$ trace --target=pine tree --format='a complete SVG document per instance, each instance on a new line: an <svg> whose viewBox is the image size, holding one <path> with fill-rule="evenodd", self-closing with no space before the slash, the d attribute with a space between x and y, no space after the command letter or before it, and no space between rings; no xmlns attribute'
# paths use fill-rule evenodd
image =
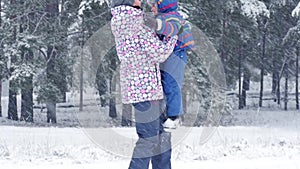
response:
<svg viewBox="0 0 300 169"><path fill-rule="evenodd" d="M100 65L96 65L99 67L98 69L96 81L97 87L101 98L105 97L108 101L109 109L109 116L113 118L117 118L116 99L116 95L114 94L116 89L116 83L113 79L118 64L116 52L115 48L111 48L105 55L103 60ZM111 16L109 8L107 3L100 3L97 1L89 1L84 4L85 9L83 11L84 22L82 26L83 26L86 31L87 36L85 36L87 40L98 30L105 25L109 23ZM108 91L111 94L107 94ZM110 96L107 99L106 96ZM101 43L106 43L104 42L98 42ZM101 50L101 54L103 53ZM102 71L98 70L102 69Z"/></svg>
<svg viewBox="0 0 300 169"><path fill-rule="evenodd" d="M17 115L16 114L16 95L18 90L21 89L21 96L22 100L21 105L21 115L20 119L29 122L33 122L33 77L35 73L38 64L35 64L35 59L34 54L39 50L38 46L40 43L38 39L34 34L38 26L38 12L32 12L35 11L39 11L40 7L35 0L29 1L10 1L10 3L6 4L4 12L7 19L7 22L4 23L4 47L5 59L11 58L10 71L9 77L10 83L10 93L9 111L8 115L10 119L16 120Z"/></svg>
<svg viewBox="0 0 300 169"><path fill-rule="evenodd" d="M287 47L288 48L284 51L290 55L291 55L291 63L293 63L293 59L295 61L295 65L293 64L291 64L291 66L295 66L294 75L295 73L295 82L296 86L295 90L296 96L296 109L299 109L299 86L298 82L299 76L299 58L300 36L300 23L299 16L295 16L295 19L298 19L298 22L293 27L289 29L283 40L283 46ZM289 52L290 51L292 52ZM295 57L292 57L293 56Z"/></svg>
<svg viewBox="0 0 300 169"><path fill-rule="evenodd" d="M37 55L35 62L35 65L39 65L40 72L36 81L34 84L37 89L37 101L41 103L46 103L47 109L47 121L53 123L57 123L56 114L56 104L60 102L64 102L66 98L64 94L68 91L68 87L72 82L72 67L75 59L72 55L68 55L69 49L73 47L72 38L78 32L74 32L74 28L71 27L76 21L78 17L78 10L80 2L79 0L69 1L65 0L61 1L57 0L53 1L46 1L44 0L42 4L40 1L35 1L35 6L42 12L36 13L37 24L32 33L35 36L40 38L35 43Z"/></svg>
<svg viewBox="0 0 300 169"><path fill-rule="evenodd" d="M273 63L271 68L273 71L273 93L276 93L278 104L280 104L281 97L280 96L280 81L284 74L284 68L288 60L284 53L285 48L286 47L281 44L283 44L283 40L289 29L294 25L295 25L295 19L292 18L290 12L291 14L292 8L296 7L296 1L292 0L289 0L285 1L273 1L267 2L269 9L271 12L269 28L270 30L269 38L268 38L271 43L269 48L268 49L269 56L273 58Z"/></svg>
<svg viewBox="0 0 300 169"><path fill-rule="evenodd" d="M46 7L45 10L47 19L50 24L48 29L47 32L48 37L47 38L48 41L47 46L47 50L46 54L47 58L46 71L47 77L46 75L46 80L49 86L52 86L54 90L57 90L54 92L50 90L48 91L48 96L46 101L47 113L47 122L50 123L55 123L57 122L56 115L56 105L59 99L60 98L56 95L60 95L60 93L56 79L59 73L57 69L57 62L56 62L59 57L59 45L57 42L57 36L55 35L58 24L59 10L59 4L58 0L55 0L51 1L47 1Z"/></svg>
<svg viewBox="0 0 300 169"><path fill-rule="evenodd" d="M1 55L3 55L2 48L2 43L0 43L0 73L1 71L0 76L0 117L2 117L2 103L1 105L2 99L2 81L3 77L2 72L4 71L3 68L4 70L4 65L5 65L2 60L3 60L3 56ZM2 32L2 0L0 0L0 32ZM0 39L2 39L2 35L0 33Z"/></svg>
<svg viewBox="0 0 300 169"><path fill-rule="evenodd" d="M196 1L187 1L188 4L184 3L183 4L189 12L189 20L201 29L211 40L218 51L224 67L228 89L235 89L236 81L240 81L239 87L241 87L239 95L239 107L242 108L246 105L246 92L248 89L246 85L242 85L242 78L244 79L243 83L249 85L251 75L246 65L253 63L253 65L257 65L258 57L258 50L256 46L258 42L258 30L254 19L246 14L242 9L242 5L240 1L233 0L219 1L213 1L200 0Z"/></svg>
<svg viewBox="0 0 300 169"><path fill-rule="evenodd" d="M32 2L20 1L20 9L25 15L21 19L19 29L19 33L20 41L24 42L20 49L21 51L20 59L19 76L19 83L21 90L21 115L20 120L23 120L27 122L33 122L33 77L35 73L34 58L34 51L35 49L31 41L35 41L35 37L32 38L31 34L34 30L36 23L35 18L35 14L33 9ZM26 11L30 11L27 13L26 15Z"/></svg>

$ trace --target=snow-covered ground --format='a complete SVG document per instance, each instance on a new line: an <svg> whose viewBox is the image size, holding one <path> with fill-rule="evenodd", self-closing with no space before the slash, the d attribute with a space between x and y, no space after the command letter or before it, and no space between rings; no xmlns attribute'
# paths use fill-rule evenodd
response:
<svg viewBox="0 0 300 169"><path fill-rule="evenodd" d="M76 107L57 107L57 116L58 124L52 125L46 123L46 110L34 109L34 124L27 124L23 122L14 122L6 119L7 98L5 96L2 101L4 117L0 117L0 169L38 169L42 168L59 169L127 169L130 161L130 156L137 137L134 128L124 128L120 127L121 114L118 114L118 118L113 120L108 117L107 108L100 108L97 104L95 93L91 92L86 98L93 98L85 102L84 112L78 112L77 101L68 100L68 104ZM247 106L245 110L237 111L233 111L232 116L225 117L228 121L225 126L221 126L214 128L204 128L206 127L192 128L182 127L173 134L173 148L172 161L173 169L270 169L296 169L300 168L300 112L293 110L295 104L291 101L289 105L291 111L284 111L271 100L264 101L264 107L256 110L255 106L258 102L257 98L252 98L247 101ZM82 128L82 123L88 124L92 118L95 125L100 128L91 128L93 125L88 128ZM204 137L207 131L213 131L213 135L208 137ZM251 90L255 90L256 85L252 85ZM77 117L90 117L86 119ZM236 104L233 98L232 102ZM118 103L118 111L120 107Z"/></svg>
<svg viewBox="0 0 300 169"><path fill-rule="evenodd" d="M267 168L284 169L300 168L300 164L299 160L300 155L299 132L296 130L290 130L275 128L249 127L227 127L229 128L219 127L215 135L204 145L198 145L198 137L201 132L201 128L194 129L188 138L179 145L174 147L173 154L173 169L185 168L194 169L206 168L245 169L263 169ZM126 169L129 162L129 158L119 157L106 152L92 143L81 129L67 128L34 128L12 127L0 127L1 138L0 151L0 158L1 168L56 168L95 168ZM134 133L134 129L128 129L130 133Z"/></svg>
<svg viewBox="0 0 300 169"><path fill-rule="evenodd" d="M224 127L217 127L213 136L208 139L203 145L200 138L205 128L191 128L188 134L182 134L183 141L177 141L173 146L173 169L180 169L184 168L193 169L264 169L268 168L277 169L296 169L300 168L300 132L299 128L300 116L300 112L296 111L285 112L283 111L257 111L246 110L242 111L234 111L231 125ZM97 140L91 140L85 129L77 127L40 127L35 125L24 127L20 124L19 127L8 125L7 119L1 118L0 125L0 160L1 168L9 169L12 168L28 168L32 169L45 168L61 169L70 168L74 169L79 168L92 169L96 168L107 169L127 169L130 160L128 156L119 156L115 154L108 149L99 146ZM125 146L123 141L114 142L114 146L119 147L123 152L127 151L131 152L136 137L134 128L105 127L103 130L115 131L125 137L132 138L132 142L131 146ZM180 136L180 131L185 128L183 127L174 133L174 135Z"/></svg>

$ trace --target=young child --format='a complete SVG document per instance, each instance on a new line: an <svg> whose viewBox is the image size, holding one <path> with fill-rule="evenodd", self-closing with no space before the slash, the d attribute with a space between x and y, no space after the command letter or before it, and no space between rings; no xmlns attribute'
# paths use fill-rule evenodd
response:
<svg viewBox="0 0 300 169"><path fill-rule="evenodd" d="M189 23L181 16L177 10L178 8L178 0L151 0L147 2L152 5L152 12L154 12L156 16L156 20L155 24L151 23L150 18L145 18L150 22L146 22L147 26L154 28L161 40L178 34L178 40L173 52L171 55L161 66L162 83L164 92L166 99L166 114L168 118L164 123L165 128L173 129L177 128L180 124L180 117L183 113L182 104L182 98L181 89L183 84L184 78L184 72L187 59L187 50L194 47L194 42Z"/></svg>

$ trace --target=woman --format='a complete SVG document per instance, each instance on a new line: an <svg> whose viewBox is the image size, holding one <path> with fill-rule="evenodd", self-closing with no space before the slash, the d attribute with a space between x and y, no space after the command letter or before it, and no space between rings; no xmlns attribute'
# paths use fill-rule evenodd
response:
<svg viewBox="0 0 300 169"><path fill-rule="evenodd" d="M141 2L138 0L114 0L111 11L113 16L111 22L112 31L115 37L117 53L118 57L121 62L120 72L122 100L123 104L133 104L135 110L136 130L139 137L134 150L129 169L148 169L150 160L152 160L152 165L153 169L171 169L171 151L170 134L165 132L162 127L163 119L160 112L159 103L163 98L163 94L159 64L165 61L172 52L177 40L177 36L171 38L163 42L159 40L155 33L151 29L144 25L143 17L144 13L141 9Z"/></svg>

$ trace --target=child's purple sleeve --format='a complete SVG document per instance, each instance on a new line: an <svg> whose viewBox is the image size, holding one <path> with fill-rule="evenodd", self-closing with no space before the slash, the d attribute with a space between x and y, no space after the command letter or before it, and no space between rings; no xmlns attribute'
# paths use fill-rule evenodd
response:
<svg viewBox="0 0 300 169"><path fill-rule="evenodd" d="M177 35L178 35L179 32L181 27L181 22L178 18L174 17L175 18L171 17L166 19L160 16L159 16L156 18L157 22L157 26L156 33L161 35L165 35L167 37L171 37Z"/></svg>

